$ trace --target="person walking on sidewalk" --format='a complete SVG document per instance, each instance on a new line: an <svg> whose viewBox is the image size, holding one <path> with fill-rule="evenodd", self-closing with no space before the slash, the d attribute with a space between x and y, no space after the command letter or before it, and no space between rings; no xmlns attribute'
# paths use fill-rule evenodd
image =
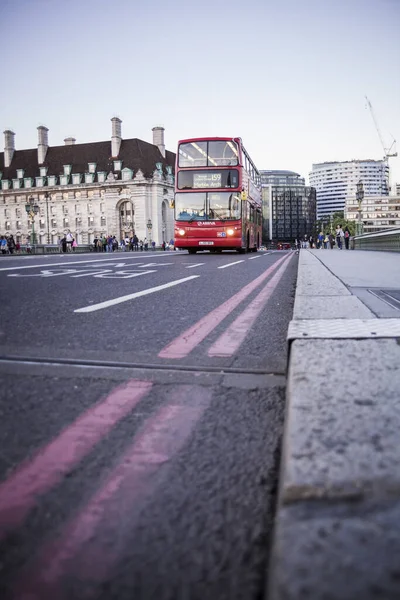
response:
<svg viewBox="0 0 400 600"><path fill-rule="evenodd" d="M342 250L342 244L344 236L344 233L341 225L337 225L335 235L336 233L336 243L338 247L338 249Z"/></svg>
<svg viewBox="0 0 400 600"><path fill-rule="evenodd" d="M348 250L349 250L349 246L350 234L348 227L346 225L344 232L344 237L345 249Z"/></svg>

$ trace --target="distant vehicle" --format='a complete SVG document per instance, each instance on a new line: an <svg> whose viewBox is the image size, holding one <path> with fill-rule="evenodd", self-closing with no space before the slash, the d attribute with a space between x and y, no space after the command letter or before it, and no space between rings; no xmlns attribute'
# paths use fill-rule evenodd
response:
<svg viewBox="0 0 400 600"><path fill-rule="evenodd" d="M235 250L239 252L256 252L261 245L262 227L261 196L261 179L258 171L243 145L241 138L194 138L179 141L176 164L175 191L174 207L175 211L175 246L179 249L186 249L192 254L202 250L221 252L225 250Z"/></svg>
<svg viewBox="0 0 400 600"><path fill-rule="evenodd" d="M280 250L287 250L291 249L291 244L288 242L279 242L277 245L277 249Z"/></svg>

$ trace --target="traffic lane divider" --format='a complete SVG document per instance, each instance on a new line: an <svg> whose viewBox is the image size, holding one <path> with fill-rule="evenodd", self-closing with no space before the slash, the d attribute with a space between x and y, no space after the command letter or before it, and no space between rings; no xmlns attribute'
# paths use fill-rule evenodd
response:
<svg viewBox="0 0 400 600"><path fill-rule="evenodd" d="M175 359L184 358L210 334L221 322L225 318L266 279L270 276L289 255L286 255L279 259L263 273L251 282L245 286L237 293L197 322L196 324L189 328L162 349L158 356L167 359Z"/></svg>

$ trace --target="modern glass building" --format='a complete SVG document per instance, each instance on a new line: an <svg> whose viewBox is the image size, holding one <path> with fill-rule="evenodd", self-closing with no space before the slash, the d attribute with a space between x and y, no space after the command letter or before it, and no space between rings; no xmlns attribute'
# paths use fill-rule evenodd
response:
<svg viewBox="0 0 400 600"><path fill-rule="evenodd" d="M344 211L347 197L355 196L357 183L362 180L365 196L387 196L389 192L389 168L386 162L382 160L354 160L343 162L327 162L312 165L312 170L309 174L310 184L316 189L317 199L317 218L321 219L339 211Z"/></svg>
<svg viewBox="0 0 400 600"><path fill-rule="evenodd" d="M295 172L283 170L260 170L261 177L263 206L263 242L292 242L303 237L314 233L316 222L316 196L315 189L305 185L305 179Z"/></svg>

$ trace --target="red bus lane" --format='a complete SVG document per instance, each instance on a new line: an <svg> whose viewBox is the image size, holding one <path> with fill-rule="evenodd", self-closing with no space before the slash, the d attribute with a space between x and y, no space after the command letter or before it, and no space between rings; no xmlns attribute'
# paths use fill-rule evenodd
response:
<svg viewBox="0 0 400 600"><path fill-rule="evenodd" d="M180 249L187 249L191 254L203 250L218 252L225 250L235 250L239 252L257 251L261 244L262 221L260 175L249 155L243 145L241 138L200 138L179 141L176 165L175 194L175 246Z"/></svg>

